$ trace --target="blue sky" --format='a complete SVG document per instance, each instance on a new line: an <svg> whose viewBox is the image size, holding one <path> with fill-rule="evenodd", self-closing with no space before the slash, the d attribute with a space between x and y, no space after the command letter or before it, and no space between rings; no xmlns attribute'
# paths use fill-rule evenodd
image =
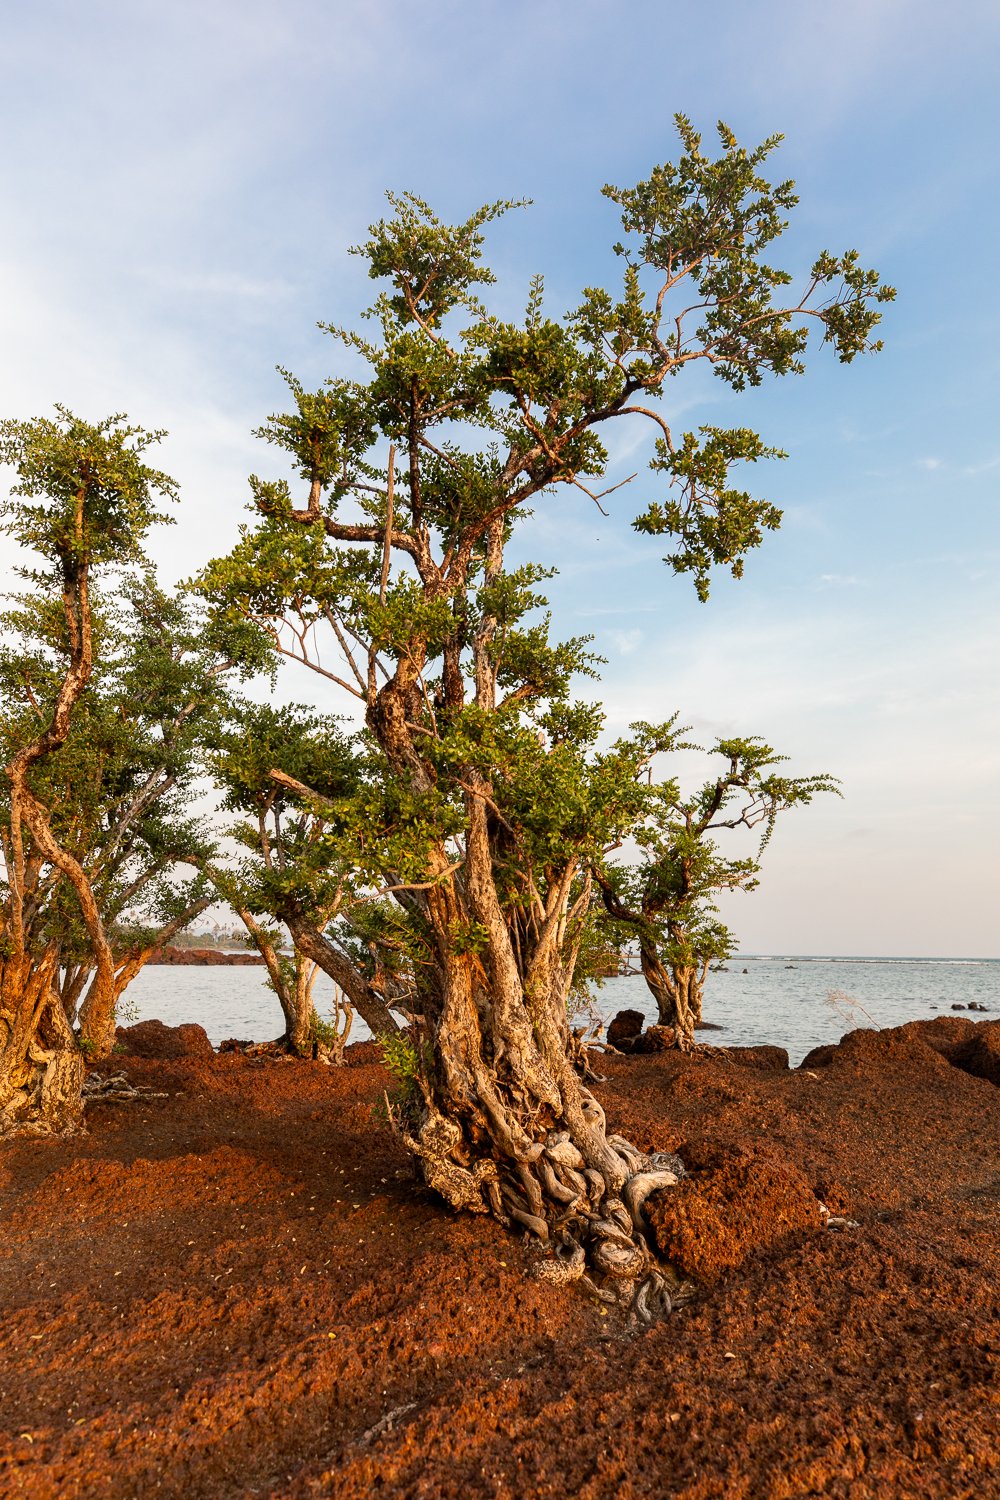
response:
<svg viewBox="0 0 1000 1500"><path fill-rule="evenodd" d="M678 425L755 425L791 458L754 476L786 516L737 584L720 578L707 606L657 562L662 547L629 531L642 481L614 495L607 521L582 496L552 503L532 523L531 547L563 571L549 592L566 634L592 629L608 662L602 687L612 729L679 710L701 736L756 732L790 756L792 768L840 775L846 796L791 814L777 831L759 892L726 905L746 951L998 955L1000 434L995 417L1000 366L998 94L1000 8L967 0L945 7L920 0L762 1L639 0L625 10L582 0L491 3L214 0L36 2L8 9L0 68L0 109L6 145L0 165L0 413L31 417L60 400L93 419L115 409L170 432L160 460L183 484L177 525L155 543L164 578L173 581L227 546L244 511L247 473L263 462L250 430L283 401L276 363L316 382L335 370L336 349L316 321L353 323L373 291L360 261L345 254L383 210L383 189L412 189L455 218L496 197L531 197L535 205L500 224L489 242L501 307L520 310L530 274L543 270L552 313L572 307L582 285L613 281L616 220L599 187L633 182L674 153L673 112L684 111L707 135L721 116L745 143L784 132L774 172L797 179L801 203L778 255L794 271L821 250L854 247L900 290L884 321L885 353L845 368L817 352L807 374L738 398L707 378L676 385ZM618 475L644 466L627 433L615 454Z"/></svg>

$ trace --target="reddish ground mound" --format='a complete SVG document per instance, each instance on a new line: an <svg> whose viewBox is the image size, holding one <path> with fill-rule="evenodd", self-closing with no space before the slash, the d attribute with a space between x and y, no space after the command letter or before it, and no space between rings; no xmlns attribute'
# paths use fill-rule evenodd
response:
<svg viewBox="0 0 1000 1500"><path fill-rule="evenodd" d="M0 1493L5 1497L317 1497L691 1497L977 1497L1000 1495L1000 1100L985 1071L995 1053L990 1027L945 1019L925 1028L859 1034L801 1070L739 1065L726 1053L600 1059L608 1121L645 1147L680 1151L692 1173L675 1195L649 1200L661 1241L712 1287L648 1334L627 1336L592 1298L526 1278L533 1251L486 1220L454 1216L416 1186L404 1154L371 1115L388 1079L367 1048L343 1068L242 1057L116 1058L112 1069L165 1096L88 1105L89 1135L68 1142L20 1141L0 1147ZM818 1228L810 1193L860 1224L840 1234Z"/></svg>

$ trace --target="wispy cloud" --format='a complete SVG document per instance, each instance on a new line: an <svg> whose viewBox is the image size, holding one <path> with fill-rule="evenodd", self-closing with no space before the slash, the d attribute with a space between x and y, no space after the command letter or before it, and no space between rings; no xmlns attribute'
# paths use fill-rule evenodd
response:
<svg viewBox="0 0 1000 1500"><path fill-rule="evenodd" d="M297 290L290 281L282 277L255 278L236 270L185 271L167 267L149 267L140 273L142 278L157 288L193 295L270 301L287 299Z"/></svg>
<svg viewBox="0 0 1000 1500"><path fill-rule="evenodd" d="M632 629L627 631L613 630L609 632L609 636L620 654L624 656L630 655L635 652L644 640L644 632L639 629Z"/></svg>

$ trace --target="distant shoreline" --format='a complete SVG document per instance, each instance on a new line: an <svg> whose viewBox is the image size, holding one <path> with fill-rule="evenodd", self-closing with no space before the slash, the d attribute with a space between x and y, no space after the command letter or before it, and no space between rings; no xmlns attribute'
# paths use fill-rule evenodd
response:
<svg viewBox="0 0 1000 1500"><path fill-rule="evenodd" d="M728 963L747 962L846 963L851 964L895 964L986 965L1000 963L1000 957L884 955L877 956L863 955L803 954L772 952L768 953L741 953L732 956Z"/></svg>
<svg viewBox="0 0 1000 1500"><path fill-rule="evenodd" d="M148 962L154 965L179 966L261 966L265 962L258 953L234 952L211 948L189 948L165 947L152 955Z"/></svg>

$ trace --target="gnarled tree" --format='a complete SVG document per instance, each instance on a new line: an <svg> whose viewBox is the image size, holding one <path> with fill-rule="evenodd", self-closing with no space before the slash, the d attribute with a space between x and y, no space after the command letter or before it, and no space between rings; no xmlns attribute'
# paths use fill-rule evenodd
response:
<svg viewBox="0 0 1000 1500"><path fill-rule="evenodd" d="M211 856L212 832L192 810L205 737L228 702L230 666L192 611L190 601L167 596L147 577L123 581L114 598L91 596L95 660L88 683L75 708L66 741L34 773L34 790L48 810L53 837L79 866L89 886L112 954L112 983L100 985L95 952L75 889L50 865L35 905L36 917L56 946L59 993L70 1024L79 1023L81 1045L90 1056L104 1056L113 1046L117 1006L128 986L158 947L168 943L217 898L205 877L183 878L180 861ZM52 632L53 601L38 595L22 597L0 616L8 638L0 654L0 678L21 738L30 737L32 720L55 689L58 665L46 648Z"/></svg>
<svg viewBox="0 0 1000 1500"><path fill-rule="evenodd" d="M414 1051L415 1085L399 1123L427 1178L453 1205L523 1225L562 1250L546 1274L563 1278L590 1266L623 1290L642 1286L651 1261L641 1211L648 1190L673 1179L674 1164L648 1159L612 1131L576 1072L566 1010L578 941L593 898L588 872L609 846L641 825L648 800L639 775L646 751L632 742L599 753L600 712L573 700L574 680L594 667L585 641L553 642L536 565L509 566L504 555L516 526L556 486L597 497L609 460L600 434L625 421L651 432L651 473L663 490L633 523L643 532L671 537L670 565L706 594L713 565L741 572L744 556L779 519L778 509L733 485L731 467L771 452L746 428L675 433L666 403L686 365L708 364L733 389L800 371L811 324L845 363L871 347L880 303L893 295L853 254L819 256L800 295L786 293L791 277L763 259L794 199L791 183L771 184L762 173L774 140L749 153L721 126L722 155L711 160L686 120L678 120L684 155L632 189L604 189L622 211L624 280L620 295L592 289L564 320L546 315L541 280L533 282L524 321L509 323L488 311L479 295L494 279L482 261L483 229L510 205L486 207L455 228L442 224L419 198L400 196L360 251L385 289L373 306L374 335L337 332L368 379L337 379L311 393L289 376L292 410L269 420L262 436L289 454L304 491L297 499L288 483L251 480L258 517L229 556L207 568L200 584L224 616L252 619L271 632L276 648L340 689L362 715L370 771L362 793L328 809L331 854L396 902L411 931L420 1020Z"/></svg>
<svg viewBox="0 0 1000 1500"><path fill-rule="evenodd" d="M70 737L74 716L94 672L95 653L92 584L95 572L142 562L141 542L158 515L157 498L173 498L173 482L141 461L144 451L159 437L114 418L93 426L58 407L58 418L0 425L0 459L16 468L17 481L0 505L3 530L42 561L41 568L21 571L26 582L59 605L47 612L49 638L38 654L48 688L39 698L28 674L20 700L12 695L3 705L4 795L0 802L3 883L0 887L0 1121L5 1126L27 1123L43 1129L72 1129L81 1115L82 1062L59 991L60 937L50 922L51 902L61 886L72 888L92 956L95 1001L113 1006L115 963L107 929L85 867L55 832L49 770Z"/></svg>
<svg viewBox="0 0 1000 1500"><path fill-rule="evenodd" d="M632 834L642 857L631 864L602 861L593 872L615 942L638 944L641 972L657 1006L658 1024L672 1028L682 1050L695 1045L695 1029L701 1020L704 988L710 965L733 955L736 938L720 919L715 897L726 890L753 890L759 882L760 860L780 812L808 803L820 792L837 792L836 780L826 775L790 777L777 770L784 760L759 738L718 740L710 752L724 761L718 773L693 792L682 793L676 779L652 785L645 815ZM700 749L684 741L672 722L656 729L642 725L632 726L653 753ZM728 858L718 849L717 834L760 829L754 853Z"/></svg>

